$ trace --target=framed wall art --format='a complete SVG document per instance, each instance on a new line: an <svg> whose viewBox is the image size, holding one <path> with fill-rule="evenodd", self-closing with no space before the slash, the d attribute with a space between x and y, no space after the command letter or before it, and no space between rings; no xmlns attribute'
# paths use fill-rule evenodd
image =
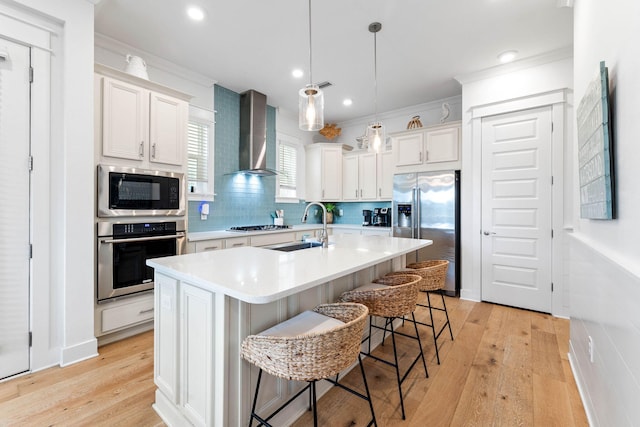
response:
<svg viewBox="0 0 640 427"><path fill-rule="evenodd" d="M597 219L616 219L616 213L612 125L612 114L610 106L608 69L602 61L596 78L590 82L578 106L576 114L578 139L578 157L580 200L580 218Z"/></svg>

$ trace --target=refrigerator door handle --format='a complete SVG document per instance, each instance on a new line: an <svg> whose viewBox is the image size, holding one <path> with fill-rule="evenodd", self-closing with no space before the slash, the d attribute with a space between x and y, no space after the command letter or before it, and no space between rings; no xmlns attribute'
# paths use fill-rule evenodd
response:
<svg viewBox="0 0 640 427"><path fill-rule="evenodd" d="M415 208L415 215L412 215L413 220L413 224L412 237L419 239L421 238L420 233L421 210L420 195L420 187L416 187L412 190L414 191L413 198L413 204Z"/></svg>

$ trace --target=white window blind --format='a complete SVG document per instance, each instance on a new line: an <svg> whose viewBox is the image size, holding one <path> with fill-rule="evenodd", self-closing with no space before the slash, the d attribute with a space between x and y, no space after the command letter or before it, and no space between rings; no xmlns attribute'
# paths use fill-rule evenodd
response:
<svg viewBox="0 0 640 427"><path fill-rule="evenodd" d="M190 200L214 200L214 123L215 117L213 111L190 105L189 112L189 119L187 127L187 170L188 194Z"/></svg>
<svg viewBox="0 0 640 427"><path fill-rule="evenodd" d="M279 173L280 197L296 197L297 177L297 149L285 143L281 142L279 148L279 162L278 169Z"/></svg>
<svg viewBox="0 0 640 427"><path fill-rule="evenodd" d="M202 183L208 181L209 159L208 153L209 145L209 125L198 122L190 121L188 124L188 179L189 183Z"/></svg>
<svg viewBox="0 0 640 427"><path fill-rule="evenodd" d="M277 134L277 166L278 174L276 180L276 201L287 203L296 203L303 194L302 188L305 182L301 180L303 158L302 145L299 139L283 134Z"/></svg>

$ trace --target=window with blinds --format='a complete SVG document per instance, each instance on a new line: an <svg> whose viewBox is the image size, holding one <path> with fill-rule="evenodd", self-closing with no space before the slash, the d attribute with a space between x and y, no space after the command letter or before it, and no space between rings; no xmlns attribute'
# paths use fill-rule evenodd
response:
<svg viewBox="0 0 640 427"><path fill-rule="evenodd" d="M187 172L188 194L196 196L197 199L207 199L212 200L213 194L213 117L207 117L212 113L190 105L190 116L187 129L188 136L187 147Z"/></svg>
<svg viewBox="0 0 640 427"><path fill-rule="evenodd" d="M297 200L300 197L299 192L299 166L301 158L300 153L301 144L297 140L291 139L282 135L278 137L277 152L277 165L278 163L277 187L276 198L291 199Z"/></svg>

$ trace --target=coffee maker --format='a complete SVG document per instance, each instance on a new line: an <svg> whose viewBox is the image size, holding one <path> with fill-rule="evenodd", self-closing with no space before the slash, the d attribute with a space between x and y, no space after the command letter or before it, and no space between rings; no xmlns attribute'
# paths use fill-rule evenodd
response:
<svg viewBox="0 0 640 427"><path fill-rule="evenodd" d="M363 217L363 221L362 225L364 226L368 226L372 225L372 211L370 210L364 210L362 211Z"/></svg>
<svg viewBox="0 0 640 427"><path fill-rule="evenodd" d="M390 226L390 208L374 208L373 214L373 225L377 226L388 227Z"/></svg>

